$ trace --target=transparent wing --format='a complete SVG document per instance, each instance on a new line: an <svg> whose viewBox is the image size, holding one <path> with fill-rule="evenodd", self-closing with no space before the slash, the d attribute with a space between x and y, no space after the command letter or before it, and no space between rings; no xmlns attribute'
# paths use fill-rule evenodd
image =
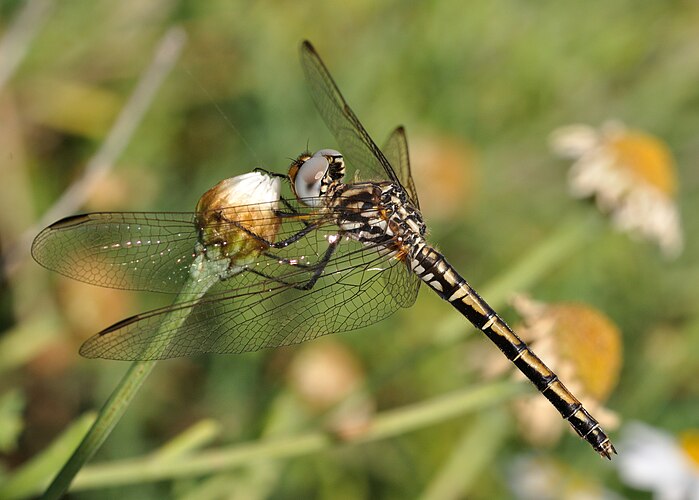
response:
<svg viewBox="0 0 699 500"><path fill-rule="evenodd" d="M405 263L386 254L384 247L372 247L343 237L330 259L324 263L330 232L314 231L271 256L261 255L258 261L227 280L219 281L201 299L178 304L139 315L120 322L89 339L82 347L81 354L90 357L127 360L162 359L205 352L220 353L237 353L302 342L327 334L352 330L381 320L399 308L411 306L416 297L420 281L408 268ZM320 269L320 275L312 288L304 291L303 287Z"/></svg>
<svg viewBox="0 0 699 500"><path fill-rule="evenodd" d="M324 121L338 142L341 152L347 161L349 169L353 169L360 179L372 181L388 180L400 184L400 181L389 162L381 151L371 138L343 97L326 67L313 47L308 41L303 41L300 52L301 64L315 104Z"/></svg>
<svg viewBox="0 0 699 500"><path fill-rule="evenodd" d="M66 218L51 225L39 233L32 244L32 255L39 264L62 275L91 284L111 288L171 293L179 293L190 276L192 265L195 261L202 232L210 232L210 227L199 222L210 219L192 212L172 213L145 212L137 213L107 212L79 215ZM290 204L299 217L284 219L277 233L277 241L288 237L303 229L306 224L316 224L318 228L331 221L325 216L316 214L309 208L297 202ZM240 218L228 221L229 228L233 231L243 228L257 227L270 221ZM227 231L224 224L218 223L216 230L224 235ZM243 205L234 209L241 214L251 213ZM217 245L225 245L226 241L221 238ZM333 225L330 230L338 231Z"/></svg>
<svg viewBox="0 0 699 500"><path fill-rule="evenodd" d="M406 190L411 201L419 210L419 204L416 187L412 177L409 156L406 132L403 126L398 126L391 134L387 140L383 149L385 156L394 169L401 183Z"/></svg>
<svg viewBox="0 0 699 500"><path fill-rule="evenodd" d="M39 264L51 270L74 279L99 286L122 289L177 293L189 277L190 269L195 257L195 246L198 240L198 231L195 213L94 213L70 217L61 220L44 229L35 239L32 246L32 255Z"/></svg>
<svg viewBox="0 0 699 500"><path fill-rule="evenodd" d="M403 262L390 255L385 247L363 244L341 235L331 211L314 209L290 200L286 216L274 215L281 221L275 242L289 241L278 249L271 246L257 252L226 279L211 278L211 287L204 296L136 316L120 322L88 340L80 351L84 356L117 359L156 359L181 356L202 352L234 353L300 342L326 334L350 330L381 320L399 308L413 305L420 282ZM39 263L64 275L97 285L127 289L178 292L190 280L194 262L206 261L206 255L216 254L209 247L203 254L200 239L210 228L201 224L201 213L94 213L67 218L45 229L35 240L31 251ZM258 227L268 221L241 219L229 221L234 233L242 228ZM227 241L217 240L215 247L228 248ZM332 241L339 241L331 254L328 250ZM251 210L236 210L235 213L248 214ZM246 234L253 238L255 234L247 228ZM305 289L315 279L313 286Z"/></svg>

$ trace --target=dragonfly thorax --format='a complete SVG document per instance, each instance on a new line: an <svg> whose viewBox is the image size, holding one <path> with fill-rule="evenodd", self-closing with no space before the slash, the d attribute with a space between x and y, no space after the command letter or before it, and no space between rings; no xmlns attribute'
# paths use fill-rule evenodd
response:
<svg viewBox="0 0 699 500"><path fill-rule="evenodd" d="M412 248L417 248L424 239L426 227L419 211L412 203L401 186L390 182L361 182L349 184L337 182L330 185L325 199L327 208L335 215L336 224L348 237L369 245L377 245L402 258L410 254Z"/></svg>
<svg viewBox="0 0 699 500"><path fill-rule="evenodd" d="M391 183L382 183L381 210L388 221L388 228L391 235L403 254L408 254L420 247L419 243L424 241L427 229L420 211L409 199L405 190L402 186Z"/></svg>

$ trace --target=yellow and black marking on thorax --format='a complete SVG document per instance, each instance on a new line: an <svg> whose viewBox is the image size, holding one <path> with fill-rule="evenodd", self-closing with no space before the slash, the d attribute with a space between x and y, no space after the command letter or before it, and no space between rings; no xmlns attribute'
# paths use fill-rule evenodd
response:
<svg viewBox="0 0 699 500"><path fill-rule="evenodd" d="M389 182L360 182L351 184L333 183L329 187L327 196L331 207L336 216L336 222L343 232L360 242L378 246L400 260L405 260L412 245L421 238L425 231L425 225L418 210L409 203L403 189Z"/></svg>

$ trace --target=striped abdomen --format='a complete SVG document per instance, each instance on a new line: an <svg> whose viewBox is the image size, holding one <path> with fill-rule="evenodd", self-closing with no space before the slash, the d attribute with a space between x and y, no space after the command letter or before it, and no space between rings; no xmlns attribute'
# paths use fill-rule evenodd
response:
<svg viewBox="0 0 699 500"><path fill-rule="evenodd" d="M423 281L457 309L475 326L484 332L516 367L532 382L570 424L577 433L584 439L602 456L609 459L616 452L611 442L598 423L562 383L554 372L546 366L497 314L453 268L439 252L422 242L411 252L409 263L412 269Z"/></svg>

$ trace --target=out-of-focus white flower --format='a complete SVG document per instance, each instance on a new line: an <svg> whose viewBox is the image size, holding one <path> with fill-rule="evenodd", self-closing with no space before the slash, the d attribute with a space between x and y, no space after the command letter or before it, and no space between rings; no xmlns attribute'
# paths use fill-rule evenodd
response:
<svg viewBox="0 0 699 500"><path fill-rule="evenodd" d="M622 500L617 494L605 489L592 478L550 458L527 456L518 456L510 465L508 469L508 483L514 498L521 500Z"/></svg>
<svg viewBox="0 0 699 500"><path fill-rule="evenodd" d="M411 168L416 181L421 207L424 213L429 213L432 219L440 219L449 220L472 207L480 191L481 169L478 152L474 147L462 138L451 137L444 135L418 135L411 140L410 151Z"/></svg>
<svg viewBox="0 0 699 500"><path fill-rule="evenodd" d="M641 490L651 491L657 500L699 500L699 430L690 430L675 436L663 431L638 422L633 422L624 426L619 446L619 457L615 462L618 468L621 479L625 484Z"/></svg>
<svg viewBox="0 0 699 500"><path fill-rule="evenodd" d="M573 125L560 128L553 132L550 139L553 150L560 155L575 160L569 174L570 193L579 198L594 197L601 210L610 215L615 225L625 231L639 235L658 244L665 256L674 257L681 253L683 246L683 237L678 207L676 203L677 179L672 155L666 145L657 138L641 132L628 129L620 122L608 122L598 129L583 125Z"/></svg>

